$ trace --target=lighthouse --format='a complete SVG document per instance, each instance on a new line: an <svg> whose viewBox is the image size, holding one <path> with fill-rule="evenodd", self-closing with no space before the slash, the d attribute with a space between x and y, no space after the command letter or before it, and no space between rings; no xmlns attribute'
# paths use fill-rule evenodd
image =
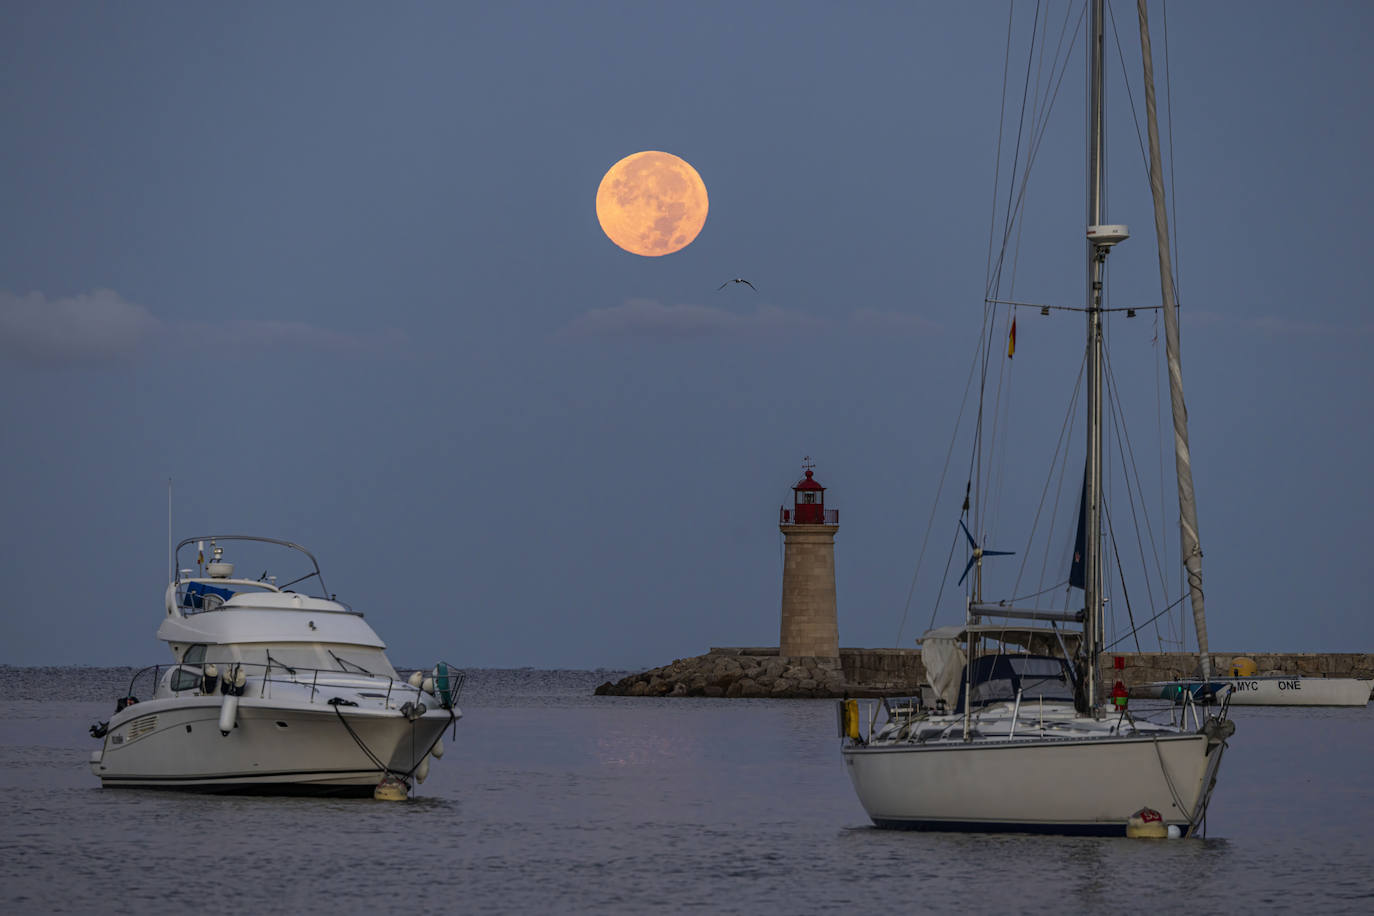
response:
<svg viewBox="0 0 1374 916"><path fill-rule="evenodd" d="M825 487L816 480L810 464L804 464L804 477L793 486L794 500L792 507L780 507L779 527L784 539L784 557L779 654L784 657L798 656L839 659L834 560L834 538L838 528L838 510L826 509L824 502Z"/></svg>

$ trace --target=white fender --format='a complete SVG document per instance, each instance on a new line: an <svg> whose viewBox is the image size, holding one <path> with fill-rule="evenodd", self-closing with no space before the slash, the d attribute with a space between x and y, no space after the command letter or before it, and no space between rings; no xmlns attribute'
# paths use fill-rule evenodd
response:
<svg viewBox="0 0 1374 916"><path fill-rule="evenodd" d="M442 758L444 751L444 745L442 739L438 739L429 753L436 759Z"/></svg>
<svg viewBox="0 0 1374 916"><path fill-rule="evenodd" d="M212 695L219 690L219 675L217 667L212 663L205 665L203 670L201 684L201 692L206 695Z"/></svg>
<svg viewBox="0 0 1374 916"><path fill-rule="evenodd" d="M231 692L224 695L218 723L222 736L228 736L230 732L235 726L236 715L239 698L236 693Z"/></svg>
<svg viewBox="0 0 1374 916"><path fill-rule="evenodd" d="M417 767L414 775L419 783L423 783L426 779L429 773L430 765L430 757L427 755L420 763Z"/></svg>

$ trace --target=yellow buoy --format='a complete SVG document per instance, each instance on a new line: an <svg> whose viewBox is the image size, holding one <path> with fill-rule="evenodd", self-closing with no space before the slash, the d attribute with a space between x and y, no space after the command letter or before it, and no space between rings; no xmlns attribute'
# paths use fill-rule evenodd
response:
<svg viewBox="0 0 1374 916"><path fill-rule="evenodd" d="M1230 673L1231 677L1252 677L1256 676L1258 668L1256 663L1253 659L1243 656L1232 658Z"/></svg>
<svg viewBox="0 0 1374 916"><path fill-rule="evenodd" d="M1168 838L1169 830L1159 812L1148 808L1142 808L1129 818L1126 827L1126 837L1131 838Z"/></svg>
<svg viewBox="0 0 1374 916"><path fill-rule="evenodd" d="M404 781L389 774L382 779L374 790L374 799L385 801L405 801L408 797L408 787Z"/></svg>

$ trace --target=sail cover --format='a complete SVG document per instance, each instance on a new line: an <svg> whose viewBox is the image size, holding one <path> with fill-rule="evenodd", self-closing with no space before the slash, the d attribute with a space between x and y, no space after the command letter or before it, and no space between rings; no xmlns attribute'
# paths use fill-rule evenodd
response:
<svg viewBox="0 0 1374 916"><path fill-rule="evenodd" d="M921 654L927 681L939 698L952 708L958 699L966 657L960 643L964 637L964 626L948 626L928 631L922 639Z"/></svg>
<svg viewBox="0 0 1374 916"><path fill-rule="evenodd" d="M1031 655L1046 655L1069 659L1075 658L1082 644L1082 633L1054 628L998 624L954 625L929 630L919 640L927 682L949 708L954 708L958 701L967 657L964 647L970 638L986 640L1001 644L1003 653L1015 645Z"/></svg>

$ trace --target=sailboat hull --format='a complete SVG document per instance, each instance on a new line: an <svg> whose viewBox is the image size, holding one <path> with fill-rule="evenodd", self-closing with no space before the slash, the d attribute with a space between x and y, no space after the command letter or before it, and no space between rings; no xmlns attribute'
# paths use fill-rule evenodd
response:
<svg viewBox="0 0 1374 916"><path fill-rule="evenodd" d="M1225 744L1211 743L1204 734L1175 734L1166 736L1099 738L1088 740L1041 739L845 747L842 754L860 802L875 825L883 828L1102 835L1123 836L1130 817L1144 807L1160 812L1165 822L1188 834L1204 809Z"/></svg>

